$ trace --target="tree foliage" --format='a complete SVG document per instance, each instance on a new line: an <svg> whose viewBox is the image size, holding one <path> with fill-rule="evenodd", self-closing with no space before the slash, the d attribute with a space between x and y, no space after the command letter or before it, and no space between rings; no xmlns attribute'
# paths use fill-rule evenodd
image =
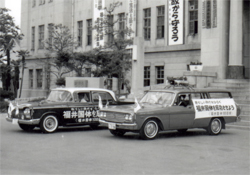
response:
<svg viewBox="0 0 250 175"><path fill-rule="evenodd" d="M61 78L66 74L73 71L72 64L70 60L72 56L74 47L76 43L75 43L70 31L68 27L61 24L55 25L53 24L48 27L49 32L50 30L50 35L48 39L46 40L45 44L45 48L50 52L45 55L49 58L42 62L46 62L47 66L51 67L53 68L49 68L50 72L51 73L57 77L57 80Z"/></svg>
<svg viewBox="0 0 250 175"><path fill-rule="evenodd" d="M0 58L3 58L5 55L7 58L7 65L5 71L2 71L2 75L3 89L8 91L10 90L11 74L11 68L10 63L11 65L10 51L13 49L14 45L14 41L22 40L23 34L20 34L20 30L18 26L15 25L13 17L9 15L9 9L4 8L0 8L0 54Z"/></svg>
<svg viewBox="0 0 250 175"><path fill-rule="evenodd" d="M132 60L131 54L129 54L127 47L133 44L133 40L130 36L133 31L126 26L126 25L122 28L116 27L121 20L127 21L126 18L127 15L124 16L123 19L118 18L118 17L113 20L114 13L116 8L118 8L123 4L120 2L112 2L109 6L104 8L105 12L103 16L103 21L99 20L95 21L95 26L94 28L98 33L100 35L104 34L108 39L103 46L98 47L93 50L91 58L91 63L95 65L96 69L92 72L96 76L107 76L111 77L114 76L118 78L118 90L120 95L120 88L126 74L131 70L132 64L131 60Z"/></svg>

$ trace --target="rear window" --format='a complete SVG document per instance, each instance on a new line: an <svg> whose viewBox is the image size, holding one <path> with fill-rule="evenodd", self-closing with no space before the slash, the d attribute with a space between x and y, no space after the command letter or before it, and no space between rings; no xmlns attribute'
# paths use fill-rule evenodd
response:
<svg viewBox="0 0 250 175"><path fill-rule="evenodd" d="M230 93L226 92L210 92L209 94L210 98L216 98L214 99L225 98L231 98L231 97Z"/></svg>

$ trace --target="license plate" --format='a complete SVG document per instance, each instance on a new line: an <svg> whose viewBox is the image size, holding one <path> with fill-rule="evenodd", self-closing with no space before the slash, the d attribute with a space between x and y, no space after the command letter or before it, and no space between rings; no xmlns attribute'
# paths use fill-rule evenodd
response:
<svg viewBox="0 0 250 175"><path fill-rule="evenodd" d="M18 119L12 119L12 124L16 124L17 126L18 122Z"/></svg>
<svg viewBox="0 0 250 175"><path fill-rule="evenodd" d="M108 126L109 129L116 130L116 124L114 123L109 123Z"/></svg>

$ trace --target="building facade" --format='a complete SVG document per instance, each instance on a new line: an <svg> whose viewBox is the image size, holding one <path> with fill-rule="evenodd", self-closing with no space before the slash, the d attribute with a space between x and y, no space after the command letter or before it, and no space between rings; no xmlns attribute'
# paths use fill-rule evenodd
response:
<svg viewBox="0 0 250 175"><path fill-rule="evenodd" d="M155 84L161 84L166 82L167 77L196 76L196 72L193 73L189 71L187 65L191 62L202 62L203 69L200 75L214 79L249 79L249 63L250 55L249 51L250 33L250 0L119 0L123 4L114 10L114 21L123 15L128 16L125 24L133 30L134 43L132 51L133 57L133 64L131 74L131 81L132 91L142 91ZM46 73L46 67L40 62L38 58L46 58L46 51L42 43L49 35L48 26L53 23L66 25L71 29L72 35L78 41L78 46L75 51L82 52L90 50L106 41L105 40L97 39L95 31L90 29L102 12L101 7L108 6L115 1L109 0L22 0L21 25L21 29L25 36L21 43L21 48L30 51L30 56L26 58L26 65L22 95L22 97L39 96L45 96L49 88L55 87L55 76ZM73 73L66 76L74 76Z"/></svg>

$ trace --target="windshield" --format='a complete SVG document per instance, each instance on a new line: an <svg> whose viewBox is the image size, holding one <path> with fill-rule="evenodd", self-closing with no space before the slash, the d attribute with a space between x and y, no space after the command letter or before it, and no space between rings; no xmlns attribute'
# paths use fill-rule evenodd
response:
<svg viewBox="0 0 250 175"><path fill-rule="evenodd" d="M174 97L174 93L164 92L148 92L141 100L140 102L143 103L155 104L166 105L170 105L172 102Z"/></svg>
<svg viewBox="0 0 250 175"><path fill-rule="evenodd" d="M70 92L69 91L59 90L52 90L47 99L47 101L60 102L67 102L72 101L72 96Z"/></svg>

